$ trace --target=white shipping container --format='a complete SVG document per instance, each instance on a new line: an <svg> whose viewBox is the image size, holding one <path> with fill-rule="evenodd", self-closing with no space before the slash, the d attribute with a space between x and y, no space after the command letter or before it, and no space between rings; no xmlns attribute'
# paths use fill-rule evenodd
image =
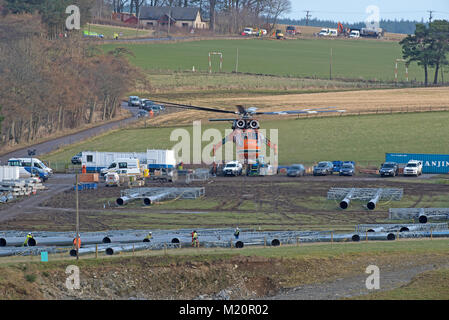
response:
<svg viewBox="0 0 449 320"><path fill-rule="evenodd" d="M175 154L174 150L154 150L148 149L146 155L146 160L149 168L153 168L164 167L172 168L176 167L176 161Z"/></svg>
<svg viewBox="0 0 449 320"><path fill-rule="evenodd" d="M19 167L9 166L0 166L0 181L7 180L15 180L20 178L20 169Z"/></svg>

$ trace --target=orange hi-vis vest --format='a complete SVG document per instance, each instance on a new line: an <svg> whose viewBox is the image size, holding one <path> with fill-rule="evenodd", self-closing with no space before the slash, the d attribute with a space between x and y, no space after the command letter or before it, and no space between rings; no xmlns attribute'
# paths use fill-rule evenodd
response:
<svg viewBox="0 0 449 320"><path fill-rule="evenodd" d="M73 241L73 243L74 247L79 249L81 246L81 238L77 238L75 237Z"/></svg>

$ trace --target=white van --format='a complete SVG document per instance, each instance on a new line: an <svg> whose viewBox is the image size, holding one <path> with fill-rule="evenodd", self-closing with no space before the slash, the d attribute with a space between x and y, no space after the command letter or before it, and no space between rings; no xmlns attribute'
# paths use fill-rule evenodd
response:
<svg viewBox="0 0 449 320"><path fill-rule="evenodd" d="M9 160L8 162L15 163L9 165L24 167L31 167L31 161L34 167L38 168L49 174L47 175L51 175L53 174L53 170L45 165L42 161L36 158L14 158Z"/></svg>
<svg viewBox="0 0 449 320"><path fill-rule="evenodd" d="M352 38L360 38L360 31L358 30L352 30L350 33L349 37Z"/></svg>
<svg viewBox="0 0 449 320"><path fill-rule="evenodd" d="M325 28L321 29L321 30L318 35L321 36L328 36L330 32L328 28Z"/></svg>
<svg viewBox="0 0 449 320"><path fill-rule="evenodd" d="M105 176L104 175L111 172L122 173L126 172L127 175L130 176L140 175L141 173L140 164L139 159L131 158L120 158L115 160L110 164L108 168L101 169L101 176Z"/></svg>

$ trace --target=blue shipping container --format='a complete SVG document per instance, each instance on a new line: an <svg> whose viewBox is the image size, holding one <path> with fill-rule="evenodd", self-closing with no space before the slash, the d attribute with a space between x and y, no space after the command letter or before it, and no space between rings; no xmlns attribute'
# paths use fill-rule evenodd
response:
<svg viewBox="0 0 449 320"><path fill-rule="evenodd" d="M407 164L409 160L417 160L422 161L423 165L423 173L449 173L449 155L437 154L420 154L398 153L386 153L385 158L386 162L396 162L399 164Z"/></svg>

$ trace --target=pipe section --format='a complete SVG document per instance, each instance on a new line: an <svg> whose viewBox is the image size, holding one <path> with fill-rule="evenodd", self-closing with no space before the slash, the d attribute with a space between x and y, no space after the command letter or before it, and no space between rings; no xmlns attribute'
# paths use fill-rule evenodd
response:
<svg viewBox="0 0 449 320"><path fill-rule="evenodd" d="M373 199L372 199L368 202L367 207L370 210L374 210L376 207L376 205L379 200L382 193L382 189L379 189Z"/></svg>
<svg viewBox="0 0 449 320"><path fill-rule="evenodd" d="M136 199L140 197L139 193L133 193L135 194L131 194L128 196L123 196L119 198L118 197L116 201L117 205L121 206L125 205L131 201L135 200Z"/></svg>
<svg viewBox="0 0 449 320"><path fill-rule="evenodd" d="M166 193L162 193L151 196L145 197L143 200L144 205L148 206L151 205L156 202L161 201L169 197L172 193L170 192L164 192Z"/></svg>
<svg viewBox="0 0 449 320"><path fill-rule="evenodd" d="M355 190L355 188L352 188L351 190L346 196L340 203L340 208L344 210L345 209L347 209L350 203L352 197Z"/></svg>

